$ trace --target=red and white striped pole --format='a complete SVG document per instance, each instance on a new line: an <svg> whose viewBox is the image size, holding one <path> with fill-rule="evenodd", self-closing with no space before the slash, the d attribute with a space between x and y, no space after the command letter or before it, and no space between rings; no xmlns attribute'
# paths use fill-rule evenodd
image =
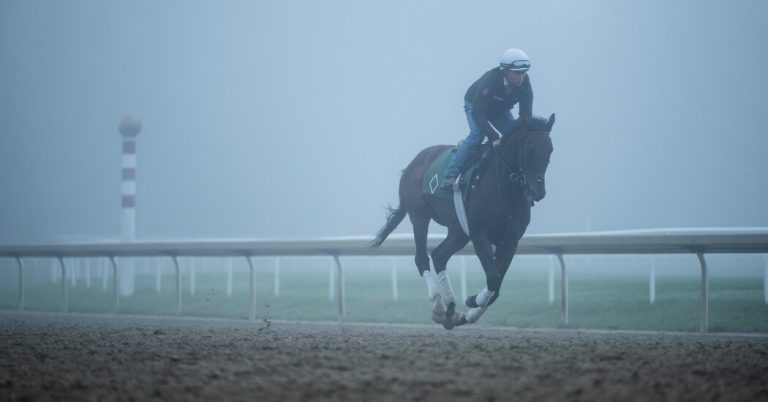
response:
<svg viewBox="0 0 768 402"><path fill-rule="evenodd" d="M142 128L142 122L137 118L129 115L124 117L119 124L118 129L122 137L122 189L121 202L122 216L121 229L123 241L130 242L136 240L136 138ZM124 296L131 296L134 292L134 286L135 268L132 260L127 260L120 264L120 278L119 282L120 294Z"/></svg>
<svg viewBox="0 0 768 402"><path fill-rule="evenodd" d="M119 125L119 131L123 139L122 146L122 196L121 200L122 216L122 237L123 241L131 241L135 240L136 228L135 218L136 198L136 138L142 128L142 122L138 119L129 115L122 119Z"/></svg>

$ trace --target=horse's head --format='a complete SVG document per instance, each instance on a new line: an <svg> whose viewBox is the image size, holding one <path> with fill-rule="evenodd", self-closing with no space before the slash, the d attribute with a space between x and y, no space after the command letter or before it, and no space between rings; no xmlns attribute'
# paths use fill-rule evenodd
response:
<svg viewBox="0 0 768 402"><path fill-rule="evenodd" d="M525 197L533 202L542 200L546 196L545 175L553 148L550 135L551 129L555 121L555 117L553 113L549 119L535 117L526 125L520 125L512 129L504 138L500 147L501 161L506 167L509 180L521 188Z"/></svg>

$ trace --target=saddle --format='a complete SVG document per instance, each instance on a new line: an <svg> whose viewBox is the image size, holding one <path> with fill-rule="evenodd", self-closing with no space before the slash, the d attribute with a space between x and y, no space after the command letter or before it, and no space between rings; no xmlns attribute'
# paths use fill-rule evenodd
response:
<svg viewBox="0 0 768 402"><path fill-rule="evenodd" d="M464 202L466 202L470 192L469 190L481 177L493 151L491 143L483 143L475 148L469 156L466 162L460 171L461 174L459 184ZM423 194L448 199L453 199L453 192L449 189L444 189L439 186L444 173L458 147L452 147L442 152L433 162L429 167L425 175L422 190Z"/></svg>

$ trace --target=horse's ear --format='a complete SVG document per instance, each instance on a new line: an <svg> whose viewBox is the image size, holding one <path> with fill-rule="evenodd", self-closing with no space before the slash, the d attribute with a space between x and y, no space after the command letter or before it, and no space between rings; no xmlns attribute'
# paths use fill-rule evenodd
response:
<svg viewBox="0 0 768 402"><path fill-rule="evenodd" d="M555 122L555 115L553 112L549 118L546 127L546 131L550 132Z"/></svg>

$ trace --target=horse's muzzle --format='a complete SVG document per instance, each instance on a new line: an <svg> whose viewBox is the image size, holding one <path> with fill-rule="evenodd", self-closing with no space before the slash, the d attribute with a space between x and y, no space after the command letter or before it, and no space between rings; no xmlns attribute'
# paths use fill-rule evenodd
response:
<svg viewBox="0 0 768 402"><path fill-rule="evenodd" d="M527 195L532 201L536 202L540 201L545 197L546 193L545 182L543 178L538 178L532 182L528 187Z"/></svg>

